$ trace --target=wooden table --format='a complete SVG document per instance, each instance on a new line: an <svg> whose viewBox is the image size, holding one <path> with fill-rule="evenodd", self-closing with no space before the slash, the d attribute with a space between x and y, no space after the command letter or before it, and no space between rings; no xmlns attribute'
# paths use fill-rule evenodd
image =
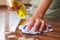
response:
<svg viewBox="0 0 60 40"><path fill-rule="evenodd" d="M60 40L60 18L45 18L45 21L47 21L48 24L51 24L53 29L55 30L53 32L43 33L39 35L28 35L28 34L24 34L20 32L18 29L16 29L16 32L10 34L5 34L5 40L18 40L19 37L25 38L24 40ZM8 11L6 8L3 8L3 7L1 8L0 6L0 12L2 15L3 13L7 13ZM8 22L9 23L9 21L7 21L8 19L9 14L7 14L7 16L4 16L7 17L7 19L5 18L6 20L5 21L7 21L8 23L5 24L5 26L9 26ZM9 38L7 37L8 35L12 35L13 34L13 35L16 35L16 38ZM9 30L6 27L7 31ZM15 18L15 15L14 15ZM3 9L2 8L3 8ZM10 13L10 12L9 12Z"/></svg>
<svg viewBox="0 0 60 40"><path fill-rule="evenodd" d="M16 35L16 38L8 38L7 36L8 36L8 34L5 34L6 37L5 38L6 38L6 40L18 40L19 37L21 37L21 38L25 38L24 40L60 40L60 18L44 18L44 19L48 24L51 24L53 29L55 30L53 32L43 33L39 35L29 35L29 34L24 34L20 32L17 27L16 32L9 34L10 36L12 34ZM23 39L22 39L23 40Z"/></svg>

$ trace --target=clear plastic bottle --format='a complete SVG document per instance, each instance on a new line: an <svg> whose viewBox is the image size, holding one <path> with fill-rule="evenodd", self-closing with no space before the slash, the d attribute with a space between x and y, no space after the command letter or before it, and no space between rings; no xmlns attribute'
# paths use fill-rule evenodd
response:
<svg viewBox="0 0 60 40"><path fill-rule="evenodd" d="M17 12L16 13L20 16L21 20L22 21L20 21L22 25L26 20L26 14L27 16L26 12L26 8L23 2L19 0L20 1L16 0L7 0L7 4L6 2L7 6L7 8L8 8L13 10ZM14 31L10 31L10 27L9 30L9 32L7 33L15 32L16 28L17 27L14 27ZM18 24L19 24L19 23L18 22Z"/></svg>
<svg viewBox="0 0 60 40"><path fill-rule="evenodd" d="M7 7L15 11L16 11L16 13L20 16L21 20L22 21L23 20L27 20L25 19L27 14L26 13L26 8L23 2L21 1L23 0L7 0Z"/></svg>
<svg viewBox="0 0 60 40"><path fill-rule="evenodd" d="M21 1L23 0L7 0L7 7L14 10L15 12L16 10L16 12L21 18L25 18L26 16L26 8L23 2Z"/></svg>
<svg viewBox="0 0 60 40"><path fill-rule="evenodd" d="M17 0L17 4L21 6L17 6L17 8L16 12L20 17L21 18L20 23L23 24L26 20L27 15L26 10L26 8L23 2L21 1L18 2Z"/></svg>
<svg viewBox="0 0 60 40"><path fill-rule="evenodd" d="M16 11L18 15L22 18L25 18L26 16L26 9L24 5L21 5Z"/></svg>

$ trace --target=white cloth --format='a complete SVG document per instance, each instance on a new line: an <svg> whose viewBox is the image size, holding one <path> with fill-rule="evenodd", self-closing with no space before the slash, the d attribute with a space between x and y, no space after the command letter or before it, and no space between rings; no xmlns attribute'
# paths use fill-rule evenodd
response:
<svg viewBox="0 0 60 40"><path fill-rule="evenodd" d="M30 31L27 31L27 26L28 28L29 23L24 24L26 25L20 25L19 27L19 31L20 29L22 33L31 34L38 34L42 33L37 30L36 32L32 29L34 29L34 25ZM51 29L51 25L49 25L49 31L53 31L53 29ZM43 32L47 32L45 28L43 31Z"/></svg>

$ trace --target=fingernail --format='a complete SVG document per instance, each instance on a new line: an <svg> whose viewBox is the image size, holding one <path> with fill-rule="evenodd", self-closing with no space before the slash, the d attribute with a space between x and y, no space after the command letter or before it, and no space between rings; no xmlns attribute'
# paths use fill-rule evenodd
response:
<svg viewBox="0 0 60 40"><path fill-rule="evenodd" d="M42 32L41 30L40 32Z"/></svg>
<svg viewBox="0 0 60 40"><path fill-rule="evenodd" d="M36 29L33 30L36 31Z"/></svg>
<svg viewBox="0 0 60 40"><path fill-rule="evenodd" d="M42 29L38 30L41 32L42 32Z"/></svg>

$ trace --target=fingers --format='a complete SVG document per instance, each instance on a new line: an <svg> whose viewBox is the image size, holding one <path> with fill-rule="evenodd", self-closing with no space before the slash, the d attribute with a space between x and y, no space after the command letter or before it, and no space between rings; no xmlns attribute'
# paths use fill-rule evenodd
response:
<svg viewBox="0 0 60 40"><path fill-rule="evenodd" d="M39 31L42 32L44 28L45 24L45 23L42 19L41 21L41 25Z"/></svg>
<svg viewBox="0 0 60 40"><path fill-rule="evenodd" d="M28 29L27 27L28 31L30 31L30 30L33 26L34 25L34 21L31 20L29 26L28 24Z"/></svg>
<svg viewBox="0 0 60 40"><path fill-rule="evenodd" d="M28 31L33 27L35 21L30 17L27 21L26 19L26 22L23 23L25 24L29 22L29 24L27 28L27 32Z"/></svg>
<svg viewBox="0 0 60 40"><path fill-rule="evenodd" d="M46 22L46 29L48 32L48 24Z"/></svg>
<svg viewBox="0 0 60 40"><path fill-rule="evenodd" d="M36 19L36 21L34 25L34 31L37 31L39 27L41 22L40 21L39 19Z"/></svg>
<svg viewBox="0 0 60 40"><path fill-rule="evenodd" d="M48 24L46 23L42 20L41 21L41 25L39 30L41 33L46 26L46 28L47 32L48 30Z"/></svg>
<svg viewBox="0 0 60 40"><path fill-rule="evenodd" d="M30 30L33 26L34 24L34 29L32 30L37 31L39 27L39 31L42 32L44 29L45 27L48 32L48 24L43 21L43 20L39 18L35 20L34 18L34 20L32 19L33 20L29 19L23 24L27 24L25 23L30 22L27 28L27 31L31 31Z"/></svg>

